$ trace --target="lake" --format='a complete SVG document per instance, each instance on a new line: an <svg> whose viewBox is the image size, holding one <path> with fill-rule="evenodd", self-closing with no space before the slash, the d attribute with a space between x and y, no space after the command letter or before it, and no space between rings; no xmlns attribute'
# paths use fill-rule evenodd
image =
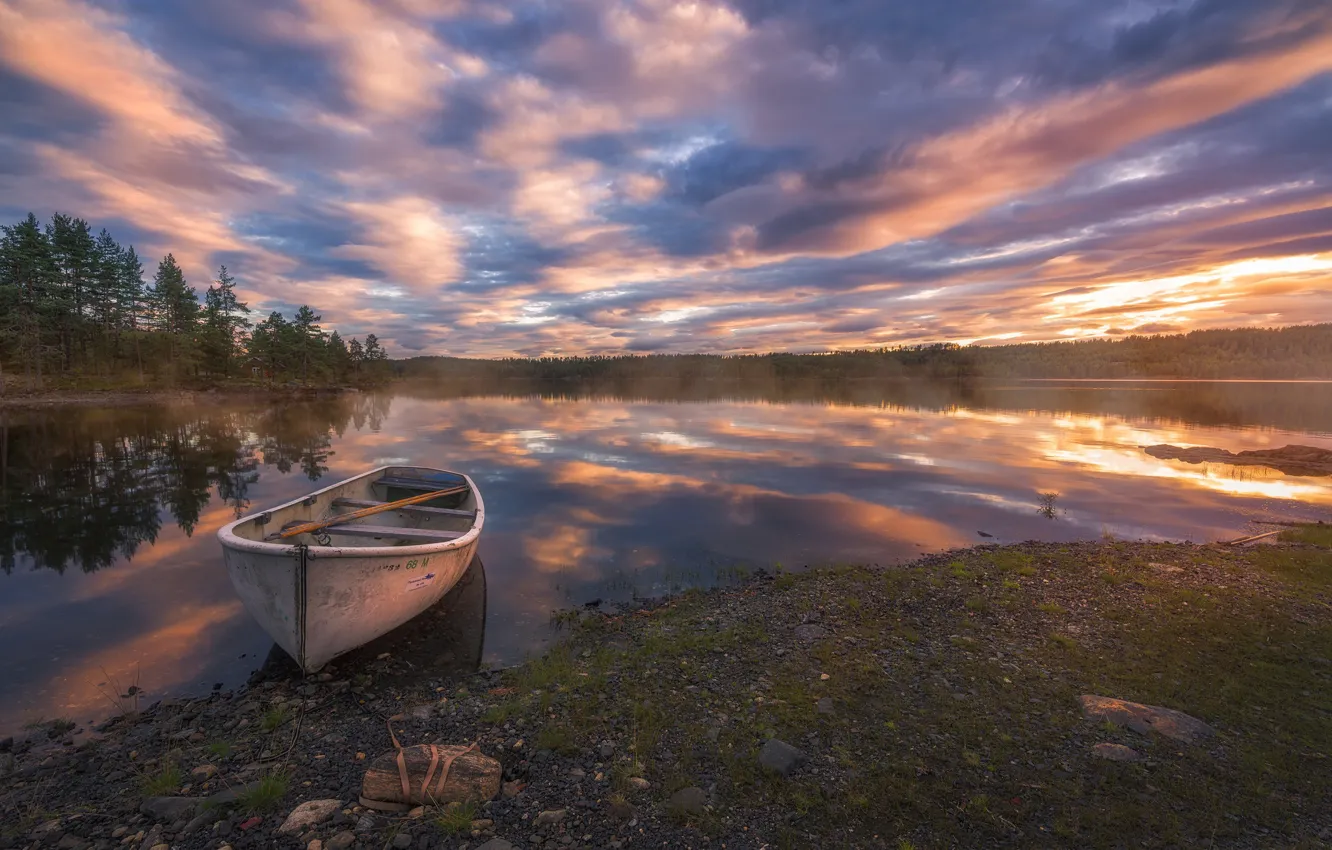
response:
<svg viewBox="0 0 1332 850"><path fill-rule="evenodd" d="M418 389L277 404L239 402L0 411L0 737L39 717L69 716L83 723L111 713L110 687L137 681L149 701L237 685L265 660L272 644L241 608L226 575L214 533L229 520L377 465L417 463L465 470L479 483L488 508L480 550L483 565L435 617L459 625L422 650L428 662L511 664L542 648L556 633L552 611L600 599L608 603L738 580L750 571L840 562L893 564L927 552L987 542L1118 538L1212 541L1256 531L1255 519L1319 519L1332 514L1332 479L1258 466L1162 459L1142 450L1156 444L1247 450L1299 444L1332 449L1332 383L1137 383L1087 381L957 388L913 385L730 389L646 387L632 397L446 396Z"/></svg>

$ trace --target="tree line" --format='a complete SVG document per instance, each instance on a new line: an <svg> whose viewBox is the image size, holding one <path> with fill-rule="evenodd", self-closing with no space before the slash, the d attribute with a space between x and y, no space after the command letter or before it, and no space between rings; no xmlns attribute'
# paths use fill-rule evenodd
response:
<svg viewBox="0 0 1332 850"><path fill-rule="evenodd" d="M676 386L815 382L880 381L906 379L957 382L1002 379L1332 379L1332 323L1283 327L1200 330L1182 334L1151 336L1131 335L1113 339L986 346L939 343L810 354L778 353L731 355L672 354L494 359L490 360L443 357L416 357L392 363L395 376L462 385L470 387L525 385L537 389L576 388L630 395L655 383Z"/></svg>
<svg viewBox="0 0 1332 850"><path fill-rule="evenodd" d="M60 381L116 380L132 372L141 383L149 376L170 382L210 383L237 379L315 383L358 381L384 374L387 353L374 334L346 341L336 330L326 332L316 311L305 304L289 319L276 310L258 323L251 322L249 306L236 297L236 280L223 264L201 300L171 253L161 259L151 281L145 281L143 262L132 246L121 246L104 227L95 237L87 221L57 212L45 226L31 213L16 225L0 226L0 389L6 373L22 373L30 384L41 387L48 378Z"/></svg>

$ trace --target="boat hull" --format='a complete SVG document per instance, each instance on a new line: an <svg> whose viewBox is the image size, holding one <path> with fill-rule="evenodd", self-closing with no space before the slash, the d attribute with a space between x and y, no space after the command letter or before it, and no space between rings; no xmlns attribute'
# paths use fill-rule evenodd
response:
<svg viewBox="0 0 1332 850"><path fill-rule="evenodd" d="M421 545L353 546L282 545L241 537L236 528L256 517L242 519L219 531L229 577L245 608L284 651L307 673L315 672L333 659L407 622L439 601L462 578L475 554L484 513L479 494L468 478L476 516L471 528L455 540ZM381 468L266 512L284 518L281 512L299 506L309 507L348 492L357 493L356 481L381 473Z"/></svg>

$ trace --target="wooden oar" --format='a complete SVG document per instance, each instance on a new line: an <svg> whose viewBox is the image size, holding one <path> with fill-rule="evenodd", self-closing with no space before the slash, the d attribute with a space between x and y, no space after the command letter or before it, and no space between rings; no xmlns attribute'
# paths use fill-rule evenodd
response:
<svg viewBox="0 0 1332 850"><path fill-rule="evenodd" d="M347 522L465 491L468 489L467 485L462 485L418 495L338 515L325 520L305 522L267 536L265 540L285 539L305 533L309 533Z"/></svg>

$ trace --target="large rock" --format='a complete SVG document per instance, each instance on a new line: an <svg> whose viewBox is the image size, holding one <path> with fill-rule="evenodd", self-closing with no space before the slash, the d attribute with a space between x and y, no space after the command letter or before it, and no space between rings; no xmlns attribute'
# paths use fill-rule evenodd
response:
<svg viewBox="0 0 1332 850"><path fill-rule="evenodd" d="M294 809L279 828L278 832L282 834L289 834L298 833L310 827L321 823L329 818L341 808L341 801L334 799L306 801Z"/></svg>
<svg viewBox="0 0 1332 850"><path fill-rule="evenodd" d="M1130 702L1114 698L1094 695L1083 695L1079 697L1084 716L1090 719L1105 720L1116 725L1126 727L1141 734L1147 734L1153 731L1172 739L1186 743L1197 743L1213 735L1215 731L1204 722L1184 713L1172 709Z"/></svg>
<svg viewBox="0 0 1332 850"><path fill-rule="evenodd" d="M786 776L807 758L801 750L776 738L767 740L760 750L758 758L761 767Z"/></svg>
<svg viewBox="0 0 1332 850"><path fill-rule="evenodd" d="M191 798L177 797L151 797L144 800L140 807L140 812L159 821L170 823L180 820L187 820L193 811L197 801Z"/></svg>
<svg viewBox="0 0 1332 850"><path fill-rule="evenodd" d="M409 793L404 795L397 761L398 751L387 751L372 762L364 775L361 795L363 805L378 809L374 803L419 805L430 802L439 805L454 802L462 804L486 802L501 793L501 763L476 750L450 745L417 745L402 749L409 779ZM428 790L421 788L433 762L436 768ZM452 757L442 788L438 787L445 761Z"/></svg>

